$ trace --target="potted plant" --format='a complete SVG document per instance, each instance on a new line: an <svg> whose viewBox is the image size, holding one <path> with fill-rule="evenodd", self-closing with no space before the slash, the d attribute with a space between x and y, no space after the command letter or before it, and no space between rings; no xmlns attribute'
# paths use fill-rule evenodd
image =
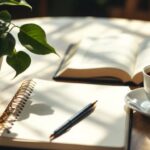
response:
<svg viewBox="0 0 150 150"><path fill-rule="evenodd" d="M31 52L35 54L44 55L48 54L53 53L57 54L55 50L52 46L48 44L46 37L46 35L44 31L39 25L31 23L20 26L15 25L12 21L12 14L10 14L8 10L4 10L0 11L0 63L1 61L3 56L6 56L6 60L7 64L11 66L16 72L15 77L26 70L30 65L31 61L29 54L24 51L18 51L16 48L16 40L12 33L11 32L14 28L18 28L18 41L19 39L21 45ZM32 9L31 5L25 0L0 0L0 7L3 5L15 6L26 7L30 9Z"/></svg>

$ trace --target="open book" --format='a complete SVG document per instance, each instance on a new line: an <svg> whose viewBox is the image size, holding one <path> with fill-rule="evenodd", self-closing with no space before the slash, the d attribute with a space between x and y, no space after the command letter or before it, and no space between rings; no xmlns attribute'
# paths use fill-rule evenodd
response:
<svg viewBox="0 0 150 150"><path fill-rule="evenodd" d="M0 146L7 146L20 147L49 149L74 150L80 149L85 150L96 150L100 149L105 150L121 150L125 149L126 144L126 137L128 133L128 115L124 109L124 99L125 95L129 92L129 88L126 86L116 86L96 85L90 84L68 83L52 81L48 81L37 79L32 80L28 80L24 81L20 87L7 107L4 113L1 114L0 131L1 134L0 139ZM73 115L80 110L89 103L93 102L94 100L98 100L95 111L86 118L80 122L76 125L70 130L50 143L49 137L53 132L57 128L61 125Z"/></svg>
<svg viewBox="0 0 150 150"><path fill-rule="evenodd" d="M122 83L127 84L131 83L138 84L142 83L143 78L141 72L144 66L150 65L149 57L150 51L150 43L148 42L148 38L144 38L136 35L137 34L117 33L108 34L110 35L105 34L98 37L87 37L82 40L76 45L69 48L64 57L53 79L62 80L67 79L71 80L88 81L94 81L115 83Z"/></svg>

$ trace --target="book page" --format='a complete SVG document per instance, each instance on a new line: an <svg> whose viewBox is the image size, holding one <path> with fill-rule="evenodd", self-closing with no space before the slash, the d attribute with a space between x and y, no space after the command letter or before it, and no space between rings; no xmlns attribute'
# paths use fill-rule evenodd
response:
<svg viewBox="0 0 150 150"><path fill-rule="evenodd" d="M129 87L117 86L94 85L90 84L68 83L51 81L35 80L37 83L34 90L32 97L28 101L21 114L18 120L14 124L10 130L10 133L3 133L3 136L9 137L49 142L49 136L60 126L69 119L76 113L88 104L94 102L92 101L98 100L95 111L89 116L76 125L70 130L58 138L51 142L57 145L61 144L63 150L64 145L72 145L75 149L80 148L80 146L85 146L87 147L92 146L97 147L101 146L108 147L124 147L125 143L126 134L126 113L124 109L124 97L129 91Z"/></svg>
<svg viewBox="0 0 150 150"><path fill-rule="evenodd" d="M82 40L77 51L77 52L72 59L70 65L69 63L68 68L78 69L82 69L101 68L116 68L122 70L126 72L131 76L133 75L137 52L136 44L140 41L139 40L135 35L133 35L125 33L112 33L114 34L106 35L101 35L98 37L88 37Z"/></svg>
<svg viewBox="0 0 150 150"><path fill-rule="evenodd" d="M150 39L148 36L147 38L145 37L139 46L138 51L138 55L135 67L135 70L134 75L135 75L140 72L142 72L143 68L148 65L150 65L150 57L149 59L150 55Z"/></svg>

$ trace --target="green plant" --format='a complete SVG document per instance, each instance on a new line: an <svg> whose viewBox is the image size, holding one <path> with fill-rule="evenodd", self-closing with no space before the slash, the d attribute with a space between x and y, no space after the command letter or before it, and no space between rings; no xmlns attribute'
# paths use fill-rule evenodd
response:
<svg viewBox="0 0 150 150"><path fill-rule="evenodd" d="M16 25L12 23L12 14L10 14L8 10L3 10L1 11L0 12L0 57L6 56L6 60L7 64L11 66L16 72L16 73L15 77L26 70L30 65L31 61L30 57L26 52L22 51L17 51L15 47L16 43L16 39L15 38L12 34L11 32L14 28L18 28L18 38L22 46L24 47L31 52L35 54L43 55L51 53L53 53L57 54L55 50L52 46L48 44L46 37L46 35L44 31L39 25L31 23L27 24L23 24L22 26L16 26ZM5 5L14 6L27 7L30 9L32 9L31 5L24 0L0 0L0 6Z"/></svg>

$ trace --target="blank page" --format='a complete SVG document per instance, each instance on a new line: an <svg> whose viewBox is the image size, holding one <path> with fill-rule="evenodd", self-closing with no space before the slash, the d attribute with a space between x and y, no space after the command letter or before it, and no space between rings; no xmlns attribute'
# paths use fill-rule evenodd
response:
<svg viewBox="0 0 150 150"><path fill-rule="evenodd" d="M8 136L16 138L36 140L39 141L49 142L49 138L50 134L76 113L88 104L96 100L98 100L95 111L89 116L76 125L70 130L64 134L53 141L54 145L56 144L56 149L59 144L63 147L65 145L71 145L76 149L80 148L80 146L89 147L91 146L94 147L104 146L109 147L124 147L125 143L126 131L126 120L127 116L124 107L124 99L125 95L129 92L129 88L124 86L118 86L96 85L90 84L70 83L51 81L47 81L36 79L35 78L36 84L34 91L31 97L27 102L18 120L14 124L10 130L11 134L5 133L4 136ZM67 147L63 148L67 150Z"/></svg>

